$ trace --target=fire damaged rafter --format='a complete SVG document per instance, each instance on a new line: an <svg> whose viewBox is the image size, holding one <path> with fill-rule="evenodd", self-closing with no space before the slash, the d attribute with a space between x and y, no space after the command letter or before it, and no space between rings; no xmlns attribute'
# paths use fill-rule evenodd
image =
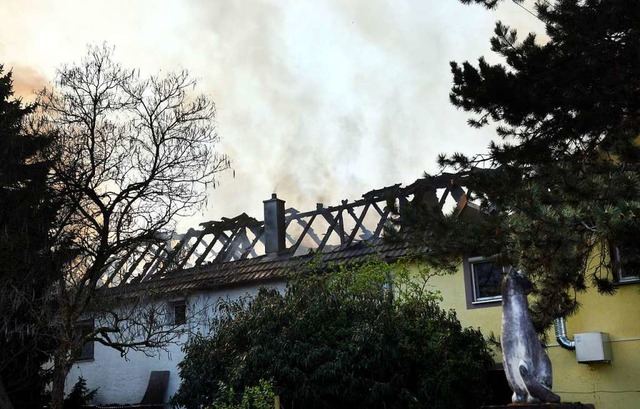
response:
<svg viewBox="0 0 640 409"><path fill-rule="evenodd" d="M195 234L195 229L189 229L185 234L180 236L180 239L176 245L171 249L167 252L167 256L163 263L162 267L152 274L156 275L161 276L170 270L180 268L183 263L179 260L181 251L182 251L185 245Z"/></svg>
<svg viewBox="0 0 640 409"><path fill-rule="evenodd" d="M154 272L157 265L164 262L166 258L163 254L164 251L166 255L166 248L169 244L166 242L164 242L159 245L157 245L153 256L151 260L144 263L142 270L135 280L139 281L143 281L147 279L152 276ZM145 259L146 254L142 252L140 256L131 268L135 270L141 261ZM153 242L151 246L152 247L148 247L149 251L153 246Z"/></svg>
<svg viewBox="0 0 640 409"><path fill-rule="evenodd" d="M405 188L398 184L365 193L362 198L352 202L342 201L340 205L328 207L318 204L315 210L302 213L292 208L286 210L282 222L288 247L277 253L293 257L300 250L307 248L315 252L329 252L339 247L343 249L362 241L380 239L388 222L393 204L401 209L410 203L418 201L443 208L448 196L453 197L458 204L465 203L469 193L462 188L466 177L452 174L442 174L437 176L418 180ZM265 256L265 223L243 214L235 217L200 224L201 229L191 229L183 235L161 238L137 249L132 249L125 258L114 264L116 269L126 269L119 280L133 282L144 282L170 276L173 271Z"/></svg>
<svg viewBox="0 0 640 409"><path fill-rule="evenodd" d="M295 220L299 225L303 227L303 230L297 240L291 238L289 242L296 243L291 248L294 254L304 239L308 237L319 246L322 241L311 228L312 225L319 213L318 210L321 209L321 204L318 204L317 210L312 212L301 213L295 209L291 208L287 210L289 215L286 219L285 229L289 227L291 223ZM303 220L307 217L311 217L309 221Z"/></svg>
<svg viewBox="0 0 640 409"><path fill-rule="evenodd" d="M222 243L222 247L217 254L215 258L212 262L215 263L219 262L228 261L227 258L228 253L230 252L229 249L233 247L230 245L234 242L239 232L237 228L232 230L231 229L231 234L227 235L224 231L220 237L220 242Z"/></svg>
<svg viewBox="0 0 640 409"><path fill-rule="evenodd" d="M344 230L342 225L343 221L342 217L342 213L344 210L345 202L342 203L344 204L336 208L334 208L336 213L335 217L332 215L333 211L328 209L320 209L320 213L327 222L328 224L328 228L324 235L323 239L318 248L317 251L322 252L331 236L334 231L339 235L341 244L345 243L344 242Z"/></svg>
<svg viewBox="0 0 640 409"><path fill-rule="evenodd" d="M389 192L397 193L399 189L399 184L392 187L370 192L364 195L362 199L349 203L345 200L340 205L326 208L320 203L314 211L302 213L289 210L289 216L287 226L295 220L304 229L291 248L292 255L305 239L311 239L317 246L314 250L320 252L324 251L334 231L340 239L340 245L347 246L353 243L358 232L362 230L365 234L371 230L364 226L364 221L371 208L375 209L379 217L383 219L378 223L372 236L379 237L382 231L382 227L387 221L389 214L389 209L382 210L378 203L386 203ZM327 222L327 228L322 233L311 228L318 216ZM344 219L346 214L353 219L355 225L351 231L347 233ZM356 213L355 209L361 209L359 217Z"/></svg>
<svg viewBox="0 0 640 409"><path fill-rule="evenodd" d="M135 257L133 263L129 267L128 271L124 275L123 281L127 280L135 273L136 269L140 262L144 259L145 255L150 249L153 243L148 243L142 251L140 251L139 256ZM120 269L126 266L127 259L123 259L123 261L118 264L117 268ZM137 276L134 276L132 281L140 281L142 277L141 275ZM135 249L131 254L135 254Z"/></svg>
<svg viewBox="0 0 640 409"><path fill-rule="evenodd" d="M222 247L213 258L212 262L223 262L242 258L248 249L242 247L243 242L248 243L247 229L259 238L263 231L262 223L244 213L232 219L224 218L219 222L210 222L202 224L208 234L214 234L214 239L209 245L205 253L201 255L196 262L197 264L202 263L213 249L216 243L220 243Z"/></svg>
<svg viewBox="0 0 640 409"><path fill-rule="evenodd" d="M219 232L213 233L214 234L212 239L208 244L202 254L199 255L195 262L195 265L201 265L204 261L215 245L218 241L220 237L224 232L220 231ZM202 234L212 234L204 230Z"/></svg>
<svg viewBox="0 0 640 409"><path fill-rule="evenodd" d="M199 245L202 241L204 236L206 235L205 231L201 231L197 236L196 242L190 246L190 248L180 262L178 266L178 268L182 269L196 250ZM191 237L195 237L195 231L194 233ZM192 231L192 229L189 230Z"/></svg>
<svg viewBox="0 0 640 409"><path fill-rule="evenodd" d="M380 237L381 234L385 224L388 222L388 218L390 213L390 209L387 207L384 208L384 210L380 209L380 208L377 203L373 202L372 205L378 212L381 216L373 235L375 237Z"/></svg>
<svg viewBox="0 0 640 409"><path fill-rule="evenodd" d="M240 259L246 259L250 254L254 257L259 256L255 250L255 246L259 241L263 240L263 234L264 232L260 225L254 227L249 227L250 231L255 235L254 239L248 246L242 254L241 253Z"/></svg>

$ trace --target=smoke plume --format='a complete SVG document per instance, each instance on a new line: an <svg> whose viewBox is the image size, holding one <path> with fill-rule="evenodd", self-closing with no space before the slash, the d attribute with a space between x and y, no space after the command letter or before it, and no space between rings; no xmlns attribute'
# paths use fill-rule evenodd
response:
<svg viewBox="0 0 640 409"><path fill-rule="evenodd" d="M235 175L229 172L213 192L205 212L190 219L183 227L205 220L232 217L243 212L262 219L262 202L275 192L290 205L301 210L314 209L315 203L338 204L341 199L357 199L363 192L397 183L409 184L425 171L435 172L435 156L442 152L483 152L493 135L493 129L475 130L466 127L467 114L455 110L447 101L451 82L449 61L471 60L490 54L489 41L497 14L454 1L420 0L383 1L379 0L239 0L229 1L185 0L94 1L72 0L61 2L7 0L0 3L0 14L11 15L0 34L0 52L15 68L16 90L22 94L52 78L57 66L81 59L87 45L105 42L116 47L115 55L123 64L149 74L186 68L200 80L198 90L212 96L218 107L218 131L222 138L220 148L231 156ZM524 10L505 4L498 17L523 29L537 21Z"/></svg>

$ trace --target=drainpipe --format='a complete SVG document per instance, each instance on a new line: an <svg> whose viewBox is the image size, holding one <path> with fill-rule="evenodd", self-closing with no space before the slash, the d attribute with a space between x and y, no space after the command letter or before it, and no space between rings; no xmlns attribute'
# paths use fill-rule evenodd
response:
<svg viewBox="0 0 640 409"><path fill-rule="evenodd" d="M570 350L575 350L575 341L568 338L567 333L566 325L566 321L564 316L555 319L554 324L555 331L556 335L556 339L560 346L565 349Z"/></svg>

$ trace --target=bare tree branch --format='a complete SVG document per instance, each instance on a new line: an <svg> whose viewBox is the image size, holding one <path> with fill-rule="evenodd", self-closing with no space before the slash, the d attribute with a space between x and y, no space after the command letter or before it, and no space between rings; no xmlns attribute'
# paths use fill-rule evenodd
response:
<svg viewBox="0 0 640 409"><path fill-rule="evenodd" d="M214 185L215 175L229 167L229 159L214 150L219 139L214 126L215 104L204 95L191 95L196 83L186 71L142 79L137 71L126 69L112 59L113 49L104 46L89 48L87 56L78 64L63 67L59 70L55 88L41 90L39 97L43 124L58 135L49 154L56 159L50 180L63 204L54 234L60 248L73 255L64 265L64 274L57 286L59 299L54 326L60 345L54 359L53 408L58 408L66 374L88 339L116 348L124 354L131 349L159 348L175 340L178 332L157 320L163 316L157 304L152 307L137 302L131 311L131 299L125 305L109 302L100 292L107 288L125 285L132 277L128 259L150 243L160 243L161 231L170 231L177 216L193 213L205 200L208 187ZM82 337L74 335L76 320L95 314L99 327Z"/></svg>

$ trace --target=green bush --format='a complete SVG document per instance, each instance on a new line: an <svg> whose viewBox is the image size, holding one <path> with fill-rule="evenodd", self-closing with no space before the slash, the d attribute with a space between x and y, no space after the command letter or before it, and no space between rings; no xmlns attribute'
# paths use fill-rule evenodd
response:
<svg viewBox="0 0 640 409"><path fill-rule="evenodd" d="M238 391L257 384L263 379L272 379L284 408L448 408L469 408L477 406L488 388L484 385L485 372L492 364L491 355L479 331L461 327L454 312L446 312L439 307L437 296L426 290L425 280L428 276L412 273L405 267L372 260L358 266L340 266L329 273L306 272L291 278L284 295L273 289L261 289L255 298L222 302L211 337L195 337L185 347L186 358L179 365L182 383L173 403L191 409L214 405L225 393L220 381Z"/></svg>
<svg viewBox="0 0 640 409"><path fill-rule="evenodd" d="M210 409L273 409L276 396L273 389L273 383L263 380L259 382L258 386L246 387L239 398L233 388L219 381L218 397L213 405Z"/></svg>

